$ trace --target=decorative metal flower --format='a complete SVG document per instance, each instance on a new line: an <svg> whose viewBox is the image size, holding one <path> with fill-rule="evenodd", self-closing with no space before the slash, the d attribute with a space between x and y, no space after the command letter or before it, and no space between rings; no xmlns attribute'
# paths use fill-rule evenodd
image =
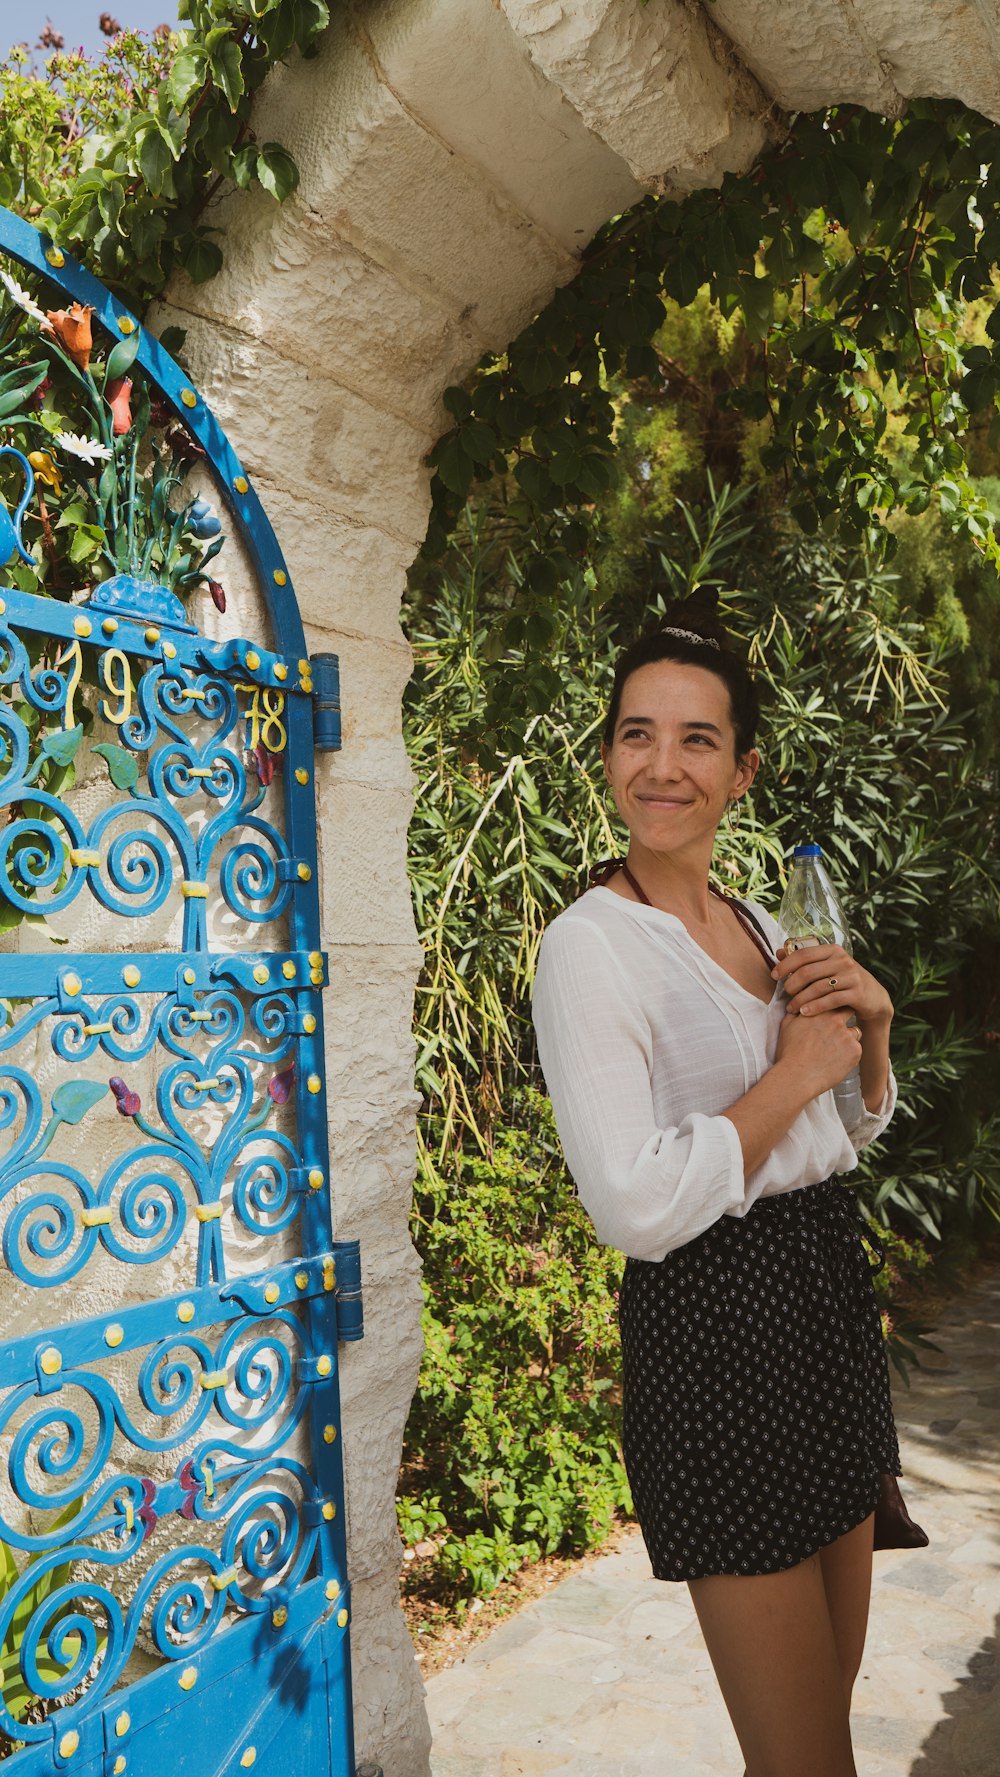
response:
<svg viewBox="0 0 1000 1777"><path fill-rule="evenodd" d="M192 502L187 519L187 530L200 540L208 540L219 535L222 527L210 504L201 497Z"/></svg>
<svg viewBox="0 0 1000 1777"><path fill-rule="evenodd" d="M114 436L124 436L130 431L133 421L130 402L132 387L132 379L127 376L120 376L112 380L106 387L105 396L112 414Z"/></svg>
<svg viewBox="0 0 1000 1777"><path fill-rule="evenodd" d="M42 323L45 329L53 334L73 361L84 373L88 369L93 345L91 319L94 311L92 306L74 302L65 310L47 311Z"/></svg>
<svg viewBox="0 0 1000 1777"><path fill-rule="evenodd" d="M223 585L215 580L209 579L208 586L214 605L219 612L224 614L226 610L226 594Z"/></svg>
<svg viewBox="0 0 1000 1777"><path fill-rule="evenodd" d="M97 440L87 438L83 435L66 432L57 432L54 441L66 452L92 465L98 461L110 459L113 455L111 448L102 444Z"/></svg>
<svg viewBox="0 0 1000 1777"><path fill-rule="evenodd" d="M294 1064L273 1076L268 1086L268 1095L276 1105L284 1104L288 1100L293 1086L295 1075Z"/></svg>
<svg viewBox="0 0 1000 1777"><path fill-rule="evenodd" d="M33 319L42 325L47 327L47 318L45 312L36 304L28 291L22 286L8 272L0 271L0 280L14 303Z"/></svg>
<svg viewBox="0 0 1000 1777"><path fill-rule="evenodd" d="M122 1078L118 1076L111 1076L108 1082L109 1087L115 1099L118 1113L123 1117L130 1118L137 1116L141 1109L141 1102L140 1095L128 1087Z"/></svg>
<svg viewBox="0 0 1000 1777"><path fill-rule="evenodd" d="M52 489L58 498L62 493L62 484L59 470L50 451L41 449L28 453L28 461L34 471L36 479Z"/></svg>

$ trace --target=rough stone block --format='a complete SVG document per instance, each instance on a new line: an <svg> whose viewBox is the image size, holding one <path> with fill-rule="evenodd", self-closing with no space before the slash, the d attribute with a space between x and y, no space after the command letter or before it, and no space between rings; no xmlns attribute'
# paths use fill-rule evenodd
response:
<svg viewBox="0 0 1000 1777"><path fill-rule="evenodd" d="M477 0L424 0L401 9L395 0L378 0L365 11L360 25L377 57L384 78L413 116L508 195L515 207L535 220L568 251L578 252L609 217L631 206L643 193L625 162L597 136L537 68L501 10Z"/></svg>
<svg viewBox="0 0 1000 1777"><path fill-rule="evenodd" d="M695 168L701 185L715 183L728 165L748 165L767 139L763 121L769 102L733 57L721 54L701 12L671 0L646 8L637 0L579 0L571 7L544 0L501 0L505 13L541 71L564 94L591 129L626 161L639 183L647 189L688 188ZM735 130L740 142L736 159L727 149Z"/></svg>
<svg viewBox="0 0 1000 1777"><path fill-rule="evenodd" d="M319 490L333 511L374 525L413 545L414 554L426 530L429 474L421 461L434 441L434 430L419 431L400 416L386 412L331 379L321 358L310 369L280 357L272 348L199 317L189 317L186 353L191 372L205 400L227 432L247 474L264 487L284 488L294 496L303 485Z"/></svg>
<svg viewBox="0 0 1000 1777"><path fill-rule="evenodd" d="M386 266L458 304L483 338L503 344L574 270L577 262L479 173L415 118L381 77L377 59L344 13L336 14L314 61L274 71L258 101L257 132L285 143L297 159L311 208L342 237Z"/></svg>

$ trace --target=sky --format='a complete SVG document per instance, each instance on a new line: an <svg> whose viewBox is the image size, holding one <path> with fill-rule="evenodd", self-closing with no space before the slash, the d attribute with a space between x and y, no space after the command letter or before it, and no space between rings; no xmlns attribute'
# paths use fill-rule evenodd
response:
<svg viewBox="0 0 1000 1777"><path fill-rule="evenodd" d="M0 34L14 36L13 21L17 18L17 35L34 43L47 20L64 36L67 50L82 47L91 55L100 53L107 41L100 31L98 21L102 12L109 11L121 26L151 31L159 23L177 24L177 0L27 0L27 5L8 8L4 0L0 0L0 13L6 32L0 26Z"/></svg>

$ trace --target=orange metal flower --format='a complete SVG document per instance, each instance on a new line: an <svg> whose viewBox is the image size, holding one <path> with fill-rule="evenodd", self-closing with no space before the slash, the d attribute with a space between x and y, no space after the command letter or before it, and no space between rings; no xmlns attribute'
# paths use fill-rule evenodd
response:
<svg viewBox="0 0 1000 1777"><path fill-rule="evenodd" d="M119 436L127 434L131 428L133 421L130 404L130 399L132 388L132 380L125 375L114 379L108 384L105 393L113 418L113 434Z"/></svg>
<svg viewBox="0 0 1000 1777"><path fill-rule="evenodd" d="M92 338L91 317L94 311L91 306L74 302L67 310L47 311L47 330L53 333L79 368L84 371L88 369L93 342Z"/></svg>

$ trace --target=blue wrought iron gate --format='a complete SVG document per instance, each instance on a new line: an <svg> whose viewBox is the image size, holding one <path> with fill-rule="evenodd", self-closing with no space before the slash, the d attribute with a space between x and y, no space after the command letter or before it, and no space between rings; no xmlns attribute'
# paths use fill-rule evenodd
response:
<svg viewBox="0 0 1000 1777"><path fill-rule="evenodd" d="M18 218L0 212L0 251L95 310L95 324L136 347L134 363L207 455L263 590L271 621L268 639L207 640L173 591L121 573L74 603L0 586L0 903L50 917L99 909L118 950L45 949L1 956L0 1176L0 1539L8 1550L0 1619L6 1697L30 1691L49 1706L43 1720L0 1715L18 1777L56 1771L222 1776L243 1771L338 1777L353 1771L337 1342L362 1336L358 1245L331 1241L312 752L340 745L335 657L309 662L289 576L249 478L184 373L106 289ZM96 681L91 730L76 756L100 758L100 795L76 801L38 761L64 758L85 703L81 682ZM8 559L21 544L20 526L5 509Z"/></svg>

